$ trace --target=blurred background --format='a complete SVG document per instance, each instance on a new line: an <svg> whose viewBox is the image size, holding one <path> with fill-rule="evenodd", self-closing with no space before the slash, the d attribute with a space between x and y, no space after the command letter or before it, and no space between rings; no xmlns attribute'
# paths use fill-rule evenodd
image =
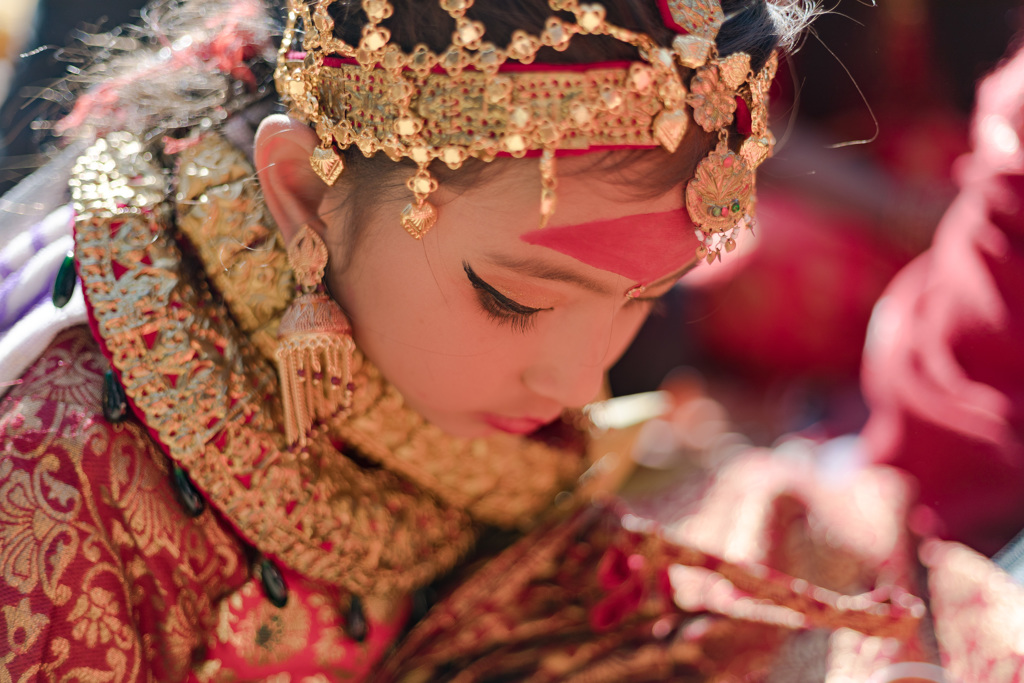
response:
<svg viewBox="0 0 1024 683"><path fill-rule="evenodd" d="M759 169L757 233L722 262L686 277L611 376L615 393L629 393L659 384L666 368L677 368L675 386L686 395L709 395L726 408L734 429L757 445L771 445L784 435L796 434L818 440L858 431L868 416L858 384L861 357L873 305L896 272L928 246L938 221L956 192L957 160L969 148L968 125L978 79L990 72L1016 43L1024 20L1020 0L878 0L877 6L860 0L840 0L833 11L815 21L813 33L776 79L773 94L772 128L778 140L775 156Z"/></svg>
<svg viewBox="0 0 1024 683"><path fill-rule="evenodd" d="M729 412L734 429L756 444L771 444L783 434L799 433L821 438L856 431L867 417L857 382L860 359L872 307L893 275L928 245L939 217L955 192L956 160L968 147L967 125L977 80L992 69L1011 46L1024 17L1018 0L880 0L876 6L865 0L836 0L832 12L818 19L800 51L783 68L773 90L773 129L779 141L775 157L760 172L758 222L755 234L725 260L688 277L667 299L610 377L616 395L660 387L667 373L681 390L710 395ZM1 0L0 5L0 91L7 99L0 109L0 194L44 161L51 146L47 127L66 110L71 98L62 81L65 70L78 68L77 47L95 42L91 37L138 17L139 0Z"/></svg>
<svg viewBox="0 0 1024 683"><path fill-rule="evenodd" d="M119 25L138 20L140 8L146 0L97 0L86 2L71 0L0 0L0 101L4 101L0 108L0 195L45 161L51 139L48 134L50 124L68 111L72 101L68 88L62 85L65 75L83 66L84 49L103 43L93 39L91 35L116 30Z"/></svg>

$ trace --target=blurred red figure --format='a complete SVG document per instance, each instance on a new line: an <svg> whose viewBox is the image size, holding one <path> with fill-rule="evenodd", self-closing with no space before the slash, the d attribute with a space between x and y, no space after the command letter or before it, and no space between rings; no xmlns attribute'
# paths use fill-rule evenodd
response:
<svg viewBox="0 0 1024 683"><path fill-rule="evenodd" d="M931 248L900 272L879 303L869 336L863 371L864 388L872 413L864 432L868 452L875 461L894 464L912 473L919 481L923 532L958 540L988 554L996 551L1024 526L1024 365L1024 209L1024 148L1024 52L1019 52L981 85L972 130L974 152L959 161L956 171L961 191L939 226Z"/></svg>

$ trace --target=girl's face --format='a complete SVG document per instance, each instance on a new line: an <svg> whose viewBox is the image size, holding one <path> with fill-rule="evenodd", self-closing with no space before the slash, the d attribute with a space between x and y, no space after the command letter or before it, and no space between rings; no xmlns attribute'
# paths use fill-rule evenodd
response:
<svg viewBox="0 0 1024 683"><path fill-rule="evenodd" d="M558 417L564 408L581 406L598 397L606 371L627 347L651 309L653 300L673 285L672 272L637 299L627 299L626 292L636 283L620 275L589 265L556 250L523 242L519 236L538 229L539 185L536 161L515 162L461 195L436 194L440 220L420 242L410 237L399 224L397 205L387 204L361 230L350 259L336 258L331 262L348 264L329 273L330 288L350 317L358 346L420 414L448 433L472 438L497 432L526 433ZM550 226L574 225L669 210L682 211L682 187L653 200L631 198L626 188L589 173L572 173L583 158L559 159L558 203ZM629 230L623 230L621 248L631 249ZM332 215L324 208L324 221L332 231Z"/></svg>

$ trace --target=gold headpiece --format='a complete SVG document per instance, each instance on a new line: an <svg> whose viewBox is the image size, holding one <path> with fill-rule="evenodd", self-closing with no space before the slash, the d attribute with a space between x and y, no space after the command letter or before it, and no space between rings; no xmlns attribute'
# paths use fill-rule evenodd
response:
<svg viewBox="0 0 1024 683"><path fill-rule="evenodd" d="M557 151L660 147L674 153L692 121L709 133L718 133L718 146L700 162L686 189L685 204L701 241L696 253L710 261L724 249L732 250L738 230L749 223L754 193L753 170L771 154L774 140L767 127L767 91L778 64L776 55L755 75L749 55L739 53L719 58L714 41L725 18L718 0L660 0L666 22L679 32L670 48L661 46L648 36L611 24L602 5L574 0L547 0L552 11L573 13L574 22L551 16L538 36L516 29L504 49L484 40L485 26L466 15L474 0L438 0L455 24L450 47L438 54L419 44L409 53L393 43L384 21L395 12L389 0L361 0L367 19L357 46L336 38L329 7L338 0L289 0L289 17L275 77L279 91L293 115L314 125L321 142L310 159L315 172L330 186L344 170L340 150L356 145L366 157L382 151L394 160L411 159L419 168L406 182L415 199L402 211L402 226L419 240L436 222L437 210L427 199L438 187L428 168L436 158L455 170L469 157L490 161L502 154L517 157L540 152L542 225L546 224L555 207L555 157ZM529 68L541 47L566 50L574 35L602 34L636 47L642 61L581 68L539 65ZM734 153L729 146L729 130L740 98L750 112L751 130ZM300 51L295 43L299 19L305 28ZM683 81L679 66L694 70L688 84Z"/></svg>

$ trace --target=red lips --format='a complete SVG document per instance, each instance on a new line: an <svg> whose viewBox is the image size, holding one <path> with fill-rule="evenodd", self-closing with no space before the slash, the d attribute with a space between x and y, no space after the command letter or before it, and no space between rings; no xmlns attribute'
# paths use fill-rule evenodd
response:
<svg viewBox="0 0 1024 683"><path fill-rule="evenodd" d="M500 431L513 434L529 434L551 421L547 419L527 417L510 417L486 413L482 415L482 420L491 427Z"/></svg>

